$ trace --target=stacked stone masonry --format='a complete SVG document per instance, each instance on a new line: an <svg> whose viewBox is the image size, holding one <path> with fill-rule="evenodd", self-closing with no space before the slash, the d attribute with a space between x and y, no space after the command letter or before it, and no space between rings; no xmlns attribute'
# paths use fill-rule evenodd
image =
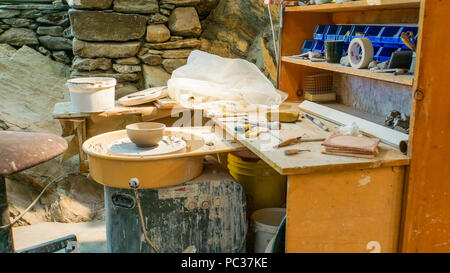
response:
<svg viewBox="0 0 450 273"><path fill-rule="evenodd" d="M6 43L14 47L18 48L26 45L35 49L41 53L57 61L67 64L72 63L72 34L68 14L69 7L61 1L54 1L53 3L45 4L18 4L0 5L0 43Z"/></svg>
<svg viewBox="0 0 450 273"><path fill-rule="evenodd" d="M200 10L204 17L209 13L202 4L212 1L192 0L68 0L70 20L74 37L73 42L73 51L74 57L71 77L90 76L106 76L116 78L118 82L117 91L118 97L137 90L157 86L165 85L173 71L186 63L188 57L192 50L199 49L201 45L200 38L202 30L199 14ZM211 12L213 7L209 4Z"/></svg>
<svg viewBox="0 0 450 273"><path fill-rule="evenodd" d="M246 59L254 63L271 79L276 79L276 66L269 22L266 7L258 0L73 0L54 0L52 4L42 4L0 5L0 43L7 43L17 48L26 45L31 47L55 60L72 65L71 77L98 76L114 77L118 80L117 97L139 90L150 87L165 85L173 71L186 63L191 50L199 49L225 57ZM274 11L274 20L278 22L278 14Z"/></svg>

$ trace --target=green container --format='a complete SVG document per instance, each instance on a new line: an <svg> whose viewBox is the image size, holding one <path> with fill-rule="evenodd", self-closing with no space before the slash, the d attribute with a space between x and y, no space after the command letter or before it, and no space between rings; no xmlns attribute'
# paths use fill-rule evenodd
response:
<svg viewBox="0 0 450 273"><path fill-rule="evenodd" d="M341 58L342 58L342 54L344 49L344 41L339 41L332 40L328 41L325 41L325 49L326 61L330 63L339 63Z"/></svg>

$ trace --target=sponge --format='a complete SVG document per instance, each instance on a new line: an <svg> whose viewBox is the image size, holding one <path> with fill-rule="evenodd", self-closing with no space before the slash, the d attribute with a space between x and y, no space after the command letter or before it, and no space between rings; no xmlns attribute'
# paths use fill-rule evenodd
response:
<svg viewBox="0 0 450 273"><path fill-rule="evenodd" d="M299 118L299 111L291 110L272 110L267 112L267 120L270 121L277 121L281 122L290 123L296 122Z"/></svg>

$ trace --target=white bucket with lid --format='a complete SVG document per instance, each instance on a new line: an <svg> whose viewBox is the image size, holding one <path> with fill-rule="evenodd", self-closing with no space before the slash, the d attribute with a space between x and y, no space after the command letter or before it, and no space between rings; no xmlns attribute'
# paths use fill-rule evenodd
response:
<svg viewBox="0 0 450 273"><path fill-rule="evenodd" d="M66 84L69 88L73 109L76 112L84 113L101 112L113 109L115 105L115 87L117 82L115 78L99 77L90 77L88 78L77 78L68 80Z"/></svg>
<svg viewBox="0 0 450 273"><path fill-rule="evenodd" d="M266 248L276 232L278 227L281 223L286 214L286 208L266 208L254 212L251 217L255 233L255 244L254 249L255 253L264 253Z"/></svg>

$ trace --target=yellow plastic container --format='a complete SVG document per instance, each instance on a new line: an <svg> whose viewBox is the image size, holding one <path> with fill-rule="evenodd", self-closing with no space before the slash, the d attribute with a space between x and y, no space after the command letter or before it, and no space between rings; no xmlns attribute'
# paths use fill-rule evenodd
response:
<svg viewBox="0 0 450 273"><path fill-rule="evenodd" d="M254 211L265 208L282 207L286 201L286 193L287 183L286 176L282 176L267 164L252 153L248 151L232 152L228 154L228 168L230 173L237 182L243 186L247 199L247 215L251 215Z"/></svg>

